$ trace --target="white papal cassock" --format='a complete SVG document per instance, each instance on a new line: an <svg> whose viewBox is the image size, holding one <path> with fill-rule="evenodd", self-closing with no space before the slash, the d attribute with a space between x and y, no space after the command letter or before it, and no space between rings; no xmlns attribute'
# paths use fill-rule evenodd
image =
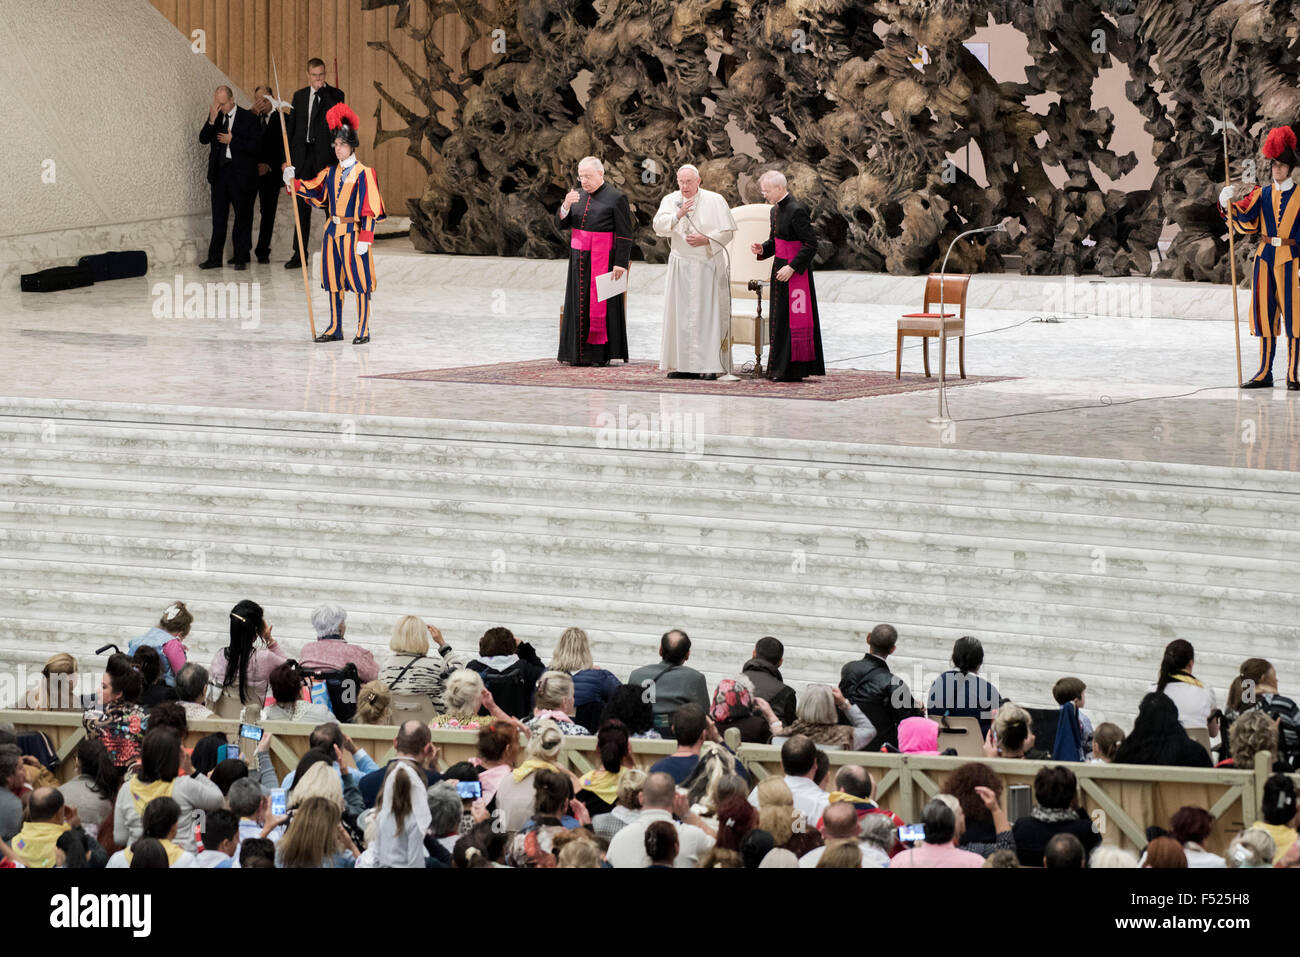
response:
<svg viewBox="0 0 1300 957"><path fill-rule="evenodd" d="M660 370L702 374L723 372L721 342L731 316L730 290L726 256L722 248L731 238L737 228L724 197L714 192L699 188L694 207L687 217L677 218L678 204L684 201L681 191L675 191L663 199L653 221L655 234L670 238L671 244L665 292ZM687 243L686 236L697 231L713 240L704 246L693 247Z"/></svg>

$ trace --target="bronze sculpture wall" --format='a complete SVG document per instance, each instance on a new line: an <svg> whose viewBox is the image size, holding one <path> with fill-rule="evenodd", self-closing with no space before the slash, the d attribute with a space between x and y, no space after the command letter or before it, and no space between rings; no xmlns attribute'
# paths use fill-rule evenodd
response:
<svg viewBox="0 0 1300 957"><path fill-rule="evenodd" d="M1268 177L1257 150L1265 126L1300 120L1299 67L1283 27L1300 28L1296 5L1272 0L858 0L602 0L496 0L419 0L429 18L459 15L470 31L464 49L444 52L424 36L425 62L404 65L425 113L412 113L380 86L380 94L408 126L377 132L377 142L397 136L426 140L435 152L424 195L409 201L416 245L428 251L554 257L565 251L551 215L575 180L575 163L589 153L604 159L608 179L628 194L634 208L640 254L654 262L667 255L648 222L679 164L699 165L705 185L735 202L757 201L756 172L782 168L795 193L812 204L823 239L819 264L914 274L935 268L950 238L962 229L1016 216L1027 230L1015 244L1006 236L957 248L951 269L1001 270L1003 254L1018 254L1026 274L1150 275L1157 241L1166 219L1181 229L1156 275L1185 279L1227 281L1226 243L1214 203L1223 179L1222 141L1210 117L1226 114L1240 132L1228 135L1235 181L1248 158ZM1126 89L1153 137L1158 171L1148 190L1101 190L1092 169L1115 178L1133 169L1138 159L1108 149L1114 122L1109 108L1092 109L1092 83L1113 58L1131 71ZM962 44L991 19L1024 32L1033 62L1025 83L998 83ZM985 161L988 186L978 184L945 157L975 142ZM395 26L410 30L410 0L360 0L364 9L396 7ZM470 68L472 44L491 37L495 50L485 65ZM754 137L762 156L734 153L732 130ZM441 93L456 103L448 124L439 121L436 96ZM1044 114L1027 108L1028 97L1056 95ZM912 64L919 44L932 60L922 72ZM1068 176L1059 189L1046 174L1055 165ZM574 90L588 84L585 104Z"/></svg>

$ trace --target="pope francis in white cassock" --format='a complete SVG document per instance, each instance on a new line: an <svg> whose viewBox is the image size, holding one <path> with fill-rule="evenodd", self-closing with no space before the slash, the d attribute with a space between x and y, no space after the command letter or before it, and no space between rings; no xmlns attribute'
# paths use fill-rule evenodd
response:
<svg viewBox="0 0 1300 957"><path fill-rule="evenodd" d="M664 197L652 223L656 234L671 239L666 282L660 370L669 372L669 378L715 378L724 372L722 339L729 329L731 310L730 287L726 253L722 250L737 228L723 196L700 188L700 176L696 167L688 165L677 171L678 190Z"/></svg>

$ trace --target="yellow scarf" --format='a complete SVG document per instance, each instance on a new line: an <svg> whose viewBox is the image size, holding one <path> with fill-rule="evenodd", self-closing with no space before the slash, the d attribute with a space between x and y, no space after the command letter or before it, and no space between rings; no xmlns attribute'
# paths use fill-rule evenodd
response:
<svg viewBox="0 0 1300 957"><path fill-rule="evenodd" d="M164 839L160 841L167 855L169 867L174 866L179 857L184 853L184 850L170 840ZM133 853L129 847L123 851L125 859L129 865L133 857Z"/></svg>
<svg viewBox="0 0 1300 957"><path fill-rule="evenodd" d="M840 802L854 803L861 802L866 803L869 799L859 797L843 792L833 791L828 793L828 797L829 803L842 803Z"/></svg>
<svg viewBox="0 0 1300 957"><path fill-rule="evenodd" d="M559 770L555 764L541 759L534 758L530 758L521 763L519 767L512 772L513 779L518 783L526 779L533 771L542 769Z"/></svg>
<svg viewBox="0 0 1300 957"><path fill-rule="evenodd" d="M618 772L612 773L603 768L597 768L582 778L582 784L584 789L592 793L607 804L614 804L617 798L619 784L621 780L625 769L620 768Z"/></svg>
<svg viewBox="0 0 1300 957"><path fill-rule="evenodd" d="M146 784L142 782L137 777L131 780L129 791L137 814L142 815L146 805L156 798L165 796L171 798L175 781L158 781Z"/></svg>
<svg viewBox="0 0 1300 957"><path fill-rule="evenodd" d="M50 822L35 823L27 822L13 841L12 848L15 858L27 868L53 868L56 863L55 846L60 835L69 830L68 825Z"/></svg>
<svg viewBox="0 0 1300 957"><path fill-rule="evenodd" d="M1176 673L1170 676L1171 680L1179 681L1197 687L1204 687L1203 683L1194 677L1184 673Z"/></svg>

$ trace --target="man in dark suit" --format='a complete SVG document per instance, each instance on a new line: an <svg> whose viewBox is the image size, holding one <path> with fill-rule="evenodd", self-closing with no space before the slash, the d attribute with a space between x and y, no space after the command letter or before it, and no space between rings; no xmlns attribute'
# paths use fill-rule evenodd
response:
<svg viewBox="0 0 1300 957"><path fill-rule="evenodd" d="M309 85L295 92L292 99L292 110L286 118L291 161L297 178L305 181L313 178L328 165L337 164L332 145L332 134L327 125L326 114L329 108L344 101L344 92L325 83L325 62L317 57L308 60L308 75ZM298 202L299 220L304 238L310 236L311 204L300 198ZM295 244L292 258L285 264L285 268L299 268L300 260ZM281 170L289 165L287 161L282 164Z"/></svg>
<svg viewBox="0 0 1300 957"><path fill-rule="evenodd" d="M260 220L257 244L255 250L258 263L269 263L270 248L279 195L284 188L279 170L285 159L280 121L270 102L271 88L263 84L255 89L255 98L252 110L259 125L259 136L256 193L260 210Z"/></svg>
<svg viewBox="0 0 1300 957"><path fill-rule="evenodd" d="M211 188L212 208L212 232L207 258L199 267L204 269L219 268L226 241L229 210L234 205L235 217L232 239L235 253L230 261L237 270L245 269L250 256L252 205L256 174L258 129L256 121L250 111L236 108L232 91L227 85L216 88L207 121L200 131L199 142L210 147L207 178Z"/></svg>

